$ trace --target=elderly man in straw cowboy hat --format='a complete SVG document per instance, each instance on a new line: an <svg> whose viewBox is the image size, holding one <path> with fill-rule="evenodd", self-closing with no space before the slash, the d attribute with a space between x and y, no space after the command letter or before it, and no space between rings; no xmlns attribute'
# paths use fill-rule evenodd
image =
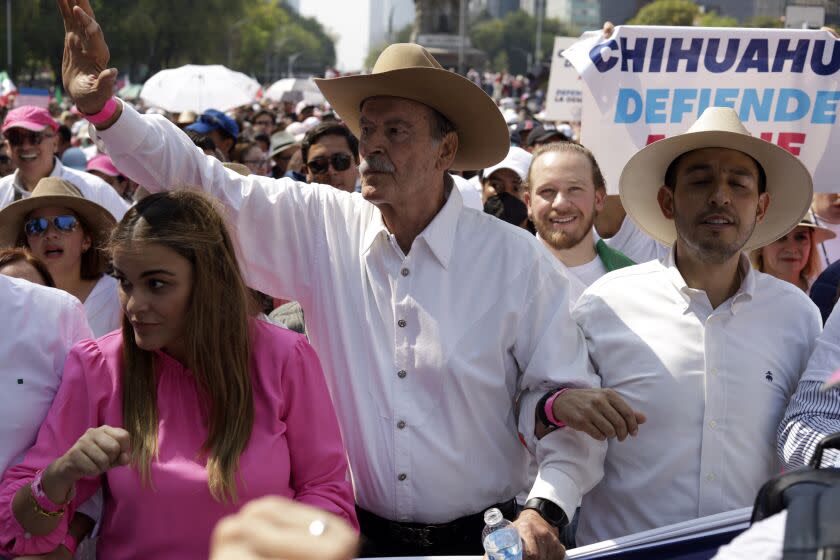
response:
<svg viewBox="0 0 840 560"><path fill-rule="evenodd" d="M820 331L820 314L804 293L793 285L752 269L744 251L767 244L792 229L809 208L813 183L804 165L787 151L750 135L733 109L713 107L706 110L686 133L651 144L630 159L620 177L620 194L626 210L649 236L672 248L666 258L618 270L599 279L582 295L572 313L586 335L590 356L605 389L570 389L557 396L552 403L554 418L603 438L628 431L614 403L622 402L646 415L647 422L632 442L608 446L603 480L583 499L577 544L585 544L750 505L762 483L781 468L775 445L777 429Z"/></svg>
<svg viewBox="0 0 840 560"><path fill-rule="evenodd" d="M443 69L425 49L416 45L391 45L380 57L371 75L319 80L321 91L358 137L363 182L361 195L318 185L303 187L288 179L237 176L206 156L165 119L140 115L110 97L115 70L107 69L108 48L87 0L59 0L66 31L63 81L79 107L97 127L114 161L129 176L155 191L183 184L195 184L223 200L238 231L250 286L268 294L298 300L306 311L311 340L322 358L348 450L362 529L371 554L479 554L483 510L494 505L514 516L514 496L525 488L528 454L517 432L539 458L540 471L525 508L516 521L528 559L562 557L558 533L584 493L599 479L606 445L572 429L534 441L535 405L547 387L565 384L590 386L598 380L589 370L585 344L568 311L567 280L531 235L477 211L466 209L447 169L483 169L502 159L508 149L508 130L494 102L470 81Z"/></svg>

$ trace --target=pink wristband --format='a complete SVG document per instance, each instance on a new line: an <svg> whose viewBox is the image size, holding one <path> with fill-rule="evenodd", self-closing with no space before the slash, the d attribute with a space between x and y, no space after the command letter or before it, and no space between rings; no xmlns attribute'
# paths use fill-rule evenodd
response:
<svg viewBox="0 0 840 560"><path fill-rule="evenodd" d="M557 419L554 415L553 410L553 406L554 402L558 397L570 388L563 388L558 391L551 396L545 403L544 411L547 418L551 424L559 428L567 427L563 421Z"/></svg>
<svg viewBox="0 0 840 560"><path fill-rule="evenodd" d="M115 97L111 97L106 103L100 112L90 115L84 114L85 119L94 125L98 125L108 121L116 112L118 108L118 105Z"/></svg>

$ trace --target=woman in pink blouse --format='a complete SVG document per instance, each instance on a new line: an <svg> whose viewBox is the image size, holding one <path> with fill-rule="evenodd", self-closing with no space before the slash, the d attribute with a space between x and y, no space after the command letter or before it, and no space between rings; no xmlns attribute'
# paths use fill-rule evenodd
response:
<svg viewBox="0 0 840 560"><path fill-rule="evenodd" d="M252 499L268 495L283 496L326 510L357 526L342 440L317 356L302 336L247 316L247 293L229 236L214 204L201 194L181 191L151 195L129 211L112 236L111 248L124 314L122 331L78 344L68 356L61 386L34 445L21 464L7 470L0 486L0 555L42 554L66 547L67 524L74 510L102 486L105 494L105 506L97 557L113 560L134 558L207 559L209 537L216 522Z"/></svg>

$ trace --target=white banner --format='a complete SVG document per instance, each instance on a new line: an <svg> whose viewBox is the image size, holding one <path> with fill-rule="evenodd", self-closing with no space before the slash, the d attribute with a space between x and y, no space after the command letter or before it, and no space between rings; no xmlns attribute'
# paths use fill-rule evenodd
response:
<svg viewBox="0 0 840 560"><path fill-rule="evenodd" d="M610 193L617 193L620 174L625 164L634 153L653 141L684 132L708 106L733 107L751 133L786 149L800 158L814 176L815 191L840 192L840 132L836 126L840 89L840 42L825 31L766 29L627 26L617 28L611 39L604 39L600 32L588 33L563 53L579 72L583 82L583 112L581 142L593 151L604 173Z"/></svg>
<svg viewBox="0 0 840 560"><path fill-rule="evenodd" d="M582 87L580 77L574 67L563 55L563 51L580 40L576 37L556 37L553 51L545 110L546 120L555 121L561 121L580 122L582 109Z"/></svg>

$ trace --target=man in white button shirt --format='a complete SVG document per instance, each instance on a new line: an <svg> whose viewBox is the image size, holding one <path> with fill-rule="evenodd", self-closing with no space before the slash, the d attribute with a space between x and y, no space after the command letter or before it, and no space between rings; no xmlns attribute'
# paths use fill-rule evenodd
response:
<svg viewBox="0 0 840 560"><path fill-rule="evenodd" d="M60 0L68 34L64 65L64 83L81 111L91 114L115 163L125 173L153 191L184 184L197 185L221 199L237 230L249 286L274 296L298 300L306 310L309 335L322 360L347 446L363 533L373 541L369 554L480 554L481 511L497 503L512 513L514 496L524 488L528 451L519 443L518 430L537 453L541 470L531 491L532 504L516 520L528 559L563 557L557 530L600 476L605 444L570 429L534 441L534 411L544 389L569 382L591 386L598 379L588 371L585 344L568 311L568 284L553 260L529 233L466 207L446 170L486 168L502 158L508 149L508 130L495 104L472 82L443 69L425 49L413 44L393 45L384 51L371 74L317 81L325 96L360 141L362 193L347 193L322 185L300 185L290 180L236 175L205 155L166 119L144 116L110 99L114 70L107 70L107 47L86 0L71 12L69 1ZM521 392L519 421L513 400Z"/></svg>
<svg viewBox="0 0 840 560"><path fill-rule="evenodd" d="M91 174L65 167L56 156L58 122L54 120L46 109L30 106L23 106L10 110L3 122L2 130L9 153L17 169L14 173L0 179L0 209L22 198L27 198L40 180L46 177L58 177L71 183L77 187L84 197L104 207L119 221L128 209L128 204L103 180Z"/></svg>
<svg viewBox="0 0 840 560"><path fill-rule="evenodd" d="M34 284L25 280L0 275L0 316L3 320L0 336L0 378L3 388L0 392L0 473L23 459L25 453L34 443L39 429L51 405L61 381L65 359L71 348L81 340L93 337L87 322L82 304L74 297L63 291ZM90 531L93 523L84 516L76 516L70 529L75 539L80 539ZM96 518L102 501L90 500L83 508L84 515Z"/></svg>
<svg viewBox="0 0 840 560"><path fill-rule="evenodd" d="M590 356L603 385L648 419L633 439L609 442L603 479L583 500L576 542L586 544L751 505L761 484L781 469L775 446L777 428L820 331L820 314L804 293L792 285L753 270L742 251L762 246L792 229L808 209L812 192L810 175L798 159L779 147L749 135L731 108L708 108L688 132L647 146L631 158L621 174L620 191L626 211L651 237L672 248L667 257L607 274L585 291L572 314L586 335ZM599 391L568 389L553 400L551 407L556 420L608 439L627 429L617 408L585 409L583 396Z"/></svg>

